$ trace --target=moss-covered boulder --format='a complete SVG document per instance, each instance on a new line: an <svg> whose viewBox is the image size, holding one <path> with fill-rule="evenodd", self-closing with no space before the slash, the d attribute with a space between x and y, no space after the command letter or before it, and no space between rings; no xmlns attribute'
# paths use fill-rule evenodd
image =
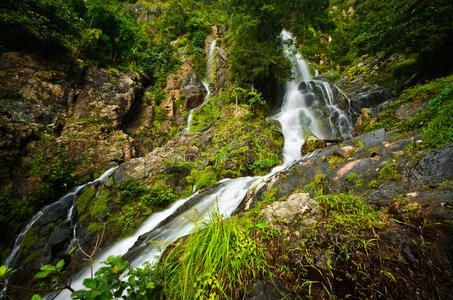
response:
<svg viewBox="0 0 453 300"><path fill-rule="evenodd" d="M327 143L323 140L311 135L306 138L302 146L301 147L301 152L303 155L308 154L318 149L319 149L323 148L327 146Z"/></svg>

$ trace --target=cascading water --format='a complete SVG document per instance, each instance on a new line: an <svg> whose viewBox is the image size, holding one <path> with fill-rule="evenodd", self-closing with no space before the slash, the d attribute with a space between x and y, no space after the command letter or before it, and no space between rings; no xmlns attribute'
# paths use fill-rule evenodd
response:
<svg viewBox="0 0 453 300"><path fill-rule="evenodd" d="M241 202L251 185L259 179L269 177L282 170L301 158L301 146L308 131L321 138L336 137L336 131L332 129L336 124L329 125L340 118L331 120L326 116L311 109L321 107L308 104L311 91L301 91L298 86L302 82L315 82L313 86L309 83L310 89L322 87L324 92L317 96L324 99L316 100L325 104L320 111L324 113L334 111L343 117L344 113L335 105L335 100L323 82L311 81L311 75L307 64L296 50L290 32L282 31L282 38L285 43L285 55L292 61L294 77L286 83L286 92L281 111L271 118L280 121L285 141L283 151L284 164L274 168L270 173L263 177L245 177L220 181L214 191L203 195L195 194L188 198L177 201L166 210L149 217L133 236L121 240L100 255L93 266L95 270L101 266L99 262L103 261L110 255L123 255L134 266L141 266L146 262L154 264L168 244L194 231L196 227L192 219L206 219L218 206L218 212L226 217L230 216ZM84 270L75 276L72 285L76 290L82 288L82 281L89 275L89 270ZM201 198L194 204L194 210L186 209L185 205L197 197ZM69 298L69 292L65 291L55 299L65 299ZM348 135L347 121L340 134ZM150 241L160 241L163 243L150 243ZM326 131L325 124L329 126Z"/></svg>
<svg viewBox="0 0 453 300"><path fill-rule="evenodd" d="M77 186L54 202L44 207L34 215L30 221L16 238L13 248L10 254L3 263L6 267L14 267L15 264L26 233L36 224L43 222L42 219L53 212L62 208L68 211L66 218L61 224L69 224L72 234L71 242L66 250L69 251L77 242L77 237L76 222L74 222L74 211L76 204L76 198L84 188L91 186L98 186L96 197L99 192L102 185L112 175L116 168L116 166L106 171L98 178L81 186ZM5 291L4 289L0 294L0 298Z"/></svg>
<svg viewBox="0 0 453 300"><path fill-rule="evenodd" d="M41 217L42 217L48 214L53 210L59 207L67 207L70 205L66 219L64 222L67 222L71 224L73 234L72 245L76 242L77 238L76 233L76 229L73 221L74 217L74 210L76 203L76 197L85 187L90 186L94 186L104 182L112 174L116 167L110 169L105 172L98 178L93 181L80 186L75 187L69 192L61 197L56 201L44 207L33 216L31 220L24 228L21 233L17 236L14 244L13 249L10 254L2 264L8 267L13 265L22 243L25 235L30 228L36 223L40 221Z"/></svg>
<svg viewBox="0 0 453 300"><path fill-rule="evenodd" d="M192 120L194 110L198 109L202 106L208 102L211 92L208 82L210 82L212 70L213 60L215 51L216 43L217 40L213 40L210 44L207 60L206 77L207 83L206 81L202 80L201 82L206 91L206 95L202 104L198 107L194 108L189 111L189 115L188 115L186 128L182 130L181 134L188 134L190 130L190 127Z"/></svg>
<svg viewBox="0 0 453 300"><path fill-rule="evenodd" d="M208 83L211 82L212 76L212 75L214 71L212 68L214 60L214 56L216 47L216 43L217 41L215 38L210 44L207 60L206 77Z"/></svg>
<svg viewBox="0 0 453 300"><path fill-rule="evenodd" d="M297 52L292 35L286 31L282 31L281 36L283 43L284 54L292 62L292 70L293 76L292 80L287 81L285 85L285 94L281 111L272 118L281 123L285 141L283 152L283 157L286 164L301 158L301 147L306 137L311 134L321 139L333 139L339 136L349 136L352 127L350 118L336 105L332 90L329 84L321 81L313 80L310 71L306 62L301 55ZM339 120L338 125L336 121Z"/></svg>

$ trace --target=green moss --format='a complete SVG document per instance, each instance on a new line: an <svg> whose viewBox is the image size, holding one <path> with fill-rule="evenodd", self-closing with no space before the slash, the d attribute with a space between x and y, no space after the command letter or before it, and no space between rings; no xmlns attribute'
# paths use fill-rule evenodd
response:
<svg viewBox="0 0 453 300"><path fill-rule="evenodd" d="M271 188L271 189L265 192L262 202L262 206L265 206L271 204L276 201L276 196L278 192L278 188Z"/></svg>
<svg viewBox="0 0 453 300"><path fill-rule="evenodd" d="M359 179L357 179L355 183L355 187L356 189L360 189L364 186L365 182L365 180L361 178Z"/></svg>
<svg viewBox="0 0 453 300"><path fill-rule="evenodd" d="M90 208L90 215L93 217L105 215L109 210L108 205L111 195L109 191L103 187L100 192L98 196L94 199Z"/></svg>
<svg viewBox="0 0 453 300"><path fill-rule="evenodd" d="M88 205L91 200L92 200L96 193L96 189L93 187L86 187L83 191L76 199L76 208L79 215L80 215L84 212Z"/></svg>
<svg viewBox="0 0 453 300"><path fill-rule="evenodd" d="M254 162L254 163L248 168L254 172L254 175L262 175L266 174L268 170L275 166L280 164L281 160L279 159L277 154L273 153L267 158L262 158L255 161Z"/></svg>
<svg viewBox="0 0 453 300"><path fill-rule="evenodd" d="M92 222L87 226L87 230L90 232L94 232L94 233L102 231L104 227L104 224L100 222Z"/></svg>
<svg viewBox="0 0 453 300"><path fill-rule="evenodd" d="M208 103L202 106L201 109L195 112L193 118L193 123L190 129L190 133L200 132L199 131L204 128L211 123L211 122L220 117L220 112L219 108L214 104L215 100L211 99Z"/></svg>
<svg viewBox="0 0 453 300"><path fill-rule="evenodd" d="M453 143L453 85L446 86L440 94L430 102L429 109L432 113L433 117L428 119L427 126L423 128L423 136L425 141L425 145L430 148L438 148Z"/></svg>
<svg viewBox="0 0 453 300"><path fill-rule="evenodd" d="M348 174L345 179L347 182L352 183L357 179L358 175L357 173L352 172Z"/></svg>
<svg viewBox="0 0 453 300"><path fill-rule="evenodd" d="M435 148L453 142L453 130L449 121L452 117L453 99L453 90L452 86L453 80L453 75L434 80L425 84L419 85L404 90L397 100L393 102L382 112L377 117L372 119L369 126L365 128L365 133L380 128L384 128L402 133L406 133L412 130L422 130L424 133L424 137L429 147ZM425 103L429 101L429 105L425 109L418 111L414 117L406 120L399 120L396 116L396 111L401 105L412 102L417 103Z"/></svg>
<svg viewBox="0 0 453 300"><path fill-rule="evenodd" d="M382 183L390 181L399 181L401 177L398 173L398 163L394 162L390 163L386 162L384 162L381 166L378 177L378 178L381 184Z"/></svg>
<svg viewBox="0 0 453 300"><path fill-rule="evenodd" d="M120 74L120 72L115 68L109 68L108 71L108 73L112 76L118 77Z"/></svg>
<svg viewBox="0 0 453 300"><path fill-rule="evenodd" d="M370 188L376 188L380 185L379 182L375 179L374 179L370 181L368 185Z"/></svg>
<svg viewBox="0 0 453 300"><path fill-rule="evenodd" d="M201 170L192 169L190 176L186 177L187 182L195 185L197 189L198 189L209 186L216 183L217 181L217 175L214 167L211 166Z"/></svg>
<svg viewBox="0 0 453 300"><path fill-rule="evenodd" d="M345 158L344 158L340 156L335 155L328 158L327 161L328 162L330 166L329 170L330 172L336 168L337 166L345 161Z"/></svg>
<svg viewBox="0 0 453 300"><path fill-rule="evenodd" d="M26 251L26 249L27 249L35 243L39 241L39 228L35 226L29 229L24 236L23 243L22 241L21 247L21 251Z"/></svg>
<svg viewBox="0 0 453 300"><path fill-rule="evenodd" d="M31 262L38 256L41 251L40 249L37 249L30 253L26 258L25 261L26 264Z"/></svg>

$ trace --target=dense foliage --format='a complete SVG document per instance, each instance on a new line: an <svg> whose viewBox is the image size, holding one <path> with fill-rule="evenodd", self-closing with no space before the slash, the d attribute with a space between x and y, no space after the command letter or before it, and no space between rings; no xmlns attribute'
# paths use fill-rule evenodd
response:
<svg viewBox="0 0 453 300"><path fill-rule="evenodd" d="M165 86L169 75L176 73L181 62L188 62L200 77L206 76L206 57L207 37L216 38L225 52L229 86L212 96L211 101L195 112L190 134L197 134L210 128L216 130L209 150L196 140L192 145L201 150L197 158L190 161L177 157L165 161L163 170L152 183L132 180L101 189L97 197L94 189L86 189L78 196L77 209L81 221L88 219L87 232L100 232L107 223L111 235L117 237L129 234L149 215L166 207L180 196L214 184L221 178L264 174L281 162L277 154L283 143L281 135L263 119L282 82L290 76L290 63L283 55L279 35L282 29L289 29L296 37L300 52L319 70L352 77L365 71L364 60L376 69L376 78L387 72L389 87L399 78L414 78L392 104L363 124L364 133L382 127L401 134L422 132L425 148L437 148L453 143L453 76L437 78L451 73L453 69L453 3L446 0L301 0L221 0L217 1L175 0L144 0L136 3L117 0L5 0L0 3L0 52L20 51L74 61L81 59L83 66L110 67L110 74L132 70L140 72L147 87L143 104L153 107L152 128L140 131L134 138L145 136L157 147L177 134L181 126L174 126L164 133L161 128L170 115L160 106L167 97ZM107 259L107 265L84 283L89 290L76 292L73 297L83 299L109 299L126 293L133 299L162 297L177 298L181 293L186 297L245 297L249 284L263 274L272 276L261 242L265 243L271 233L276 240L281 234L254 219L247 224L236 218L225 221L214 215L212 224L202 224L201 231L176 247L154 268L132 269L119 257ZM298 291L307 294L307 287L316 286L329 294L333 289L328 286L334 272L352 261L362 263L361 256L376 245L370 231L382 229L376 211L353 194L325 195L326 177L319 173L305 189L316 196L323 213L324 223L311 227L303 241L307 247L293 250L308 267L301 270L302 283ZM90 157L69 158L68 149L47 140L39 149L52 149L42 153L32 153L25 158L29 163L28 175L43 180L34 194L26 199L18 199L10 186L0 192L0 225L5 229L0 236L0 241L7 241L35 211L73 186L89 179L76 177L74 164L89 165ZM376 276L367 278L370 273L359 274L349 266L343 270L357 276L360 286L380 292L393 278L384 269L372 269ZM329 273L322 273L318 283L311 280L310 275L317 267L311 263L317 258L309 249L324 250L327 244L337 260L329 262ZM378 179L368 182L368 187L375 188L386 182L400 180L397 162L382 164ZM412 105L423 107L410 117L396 120L398 109ZM22 251L38 240L37 227L27 233ZM334 245L318 237L319 232L342 235ZM347 180L359 190L364 184L357 173L350 173ZM327 159L331 171L346 159L335 157ZM57 275L64 269L61 262L45 271ZM180 179L178 189L165 182L173 176ZM181 109L184 99L180 96L173 104ZM281 270L273 270L282 277L293 276ZM127 282L119 277L129 269ZM373 278L377 278L386 284L373 284ZM6 276L7 270L0 269L0 277ZM2 249L2 256L6 255L9 249ZM341 274L340 280L351 279Z"/></svg>

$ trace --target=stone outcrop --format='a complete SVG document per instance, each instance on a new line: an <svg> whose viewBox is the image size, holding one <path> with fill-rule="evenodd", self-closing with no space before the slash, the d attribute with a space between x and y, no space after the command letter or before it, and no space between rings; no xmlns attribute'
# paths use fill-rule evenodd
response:
<svg viewBox="0 0 453 300"><path fill-rule="evenodd" d="M265 207L261 210L263 218L271 222L275 219L284 220L291 222L300 216L304 216L304 223L308 224L312 224L316 222L314 218L319 212L319 208L317 203L312 199L308 193L294 193L289 196L287 200L283 201L277 201L272 204Z"/></svg>
<svg viewBox="0 0 453 300"><path fill-rule="evenodd" d="M350 101L350 105L358 112L362 111L363 108L373 108L373 114L377 114L384 108L383 104L388 101L392 101L393 96L389 89L378 85L370 83L366 80L364 76L357 76L356 78L352 78L348 76L345 76L338 81L337 85L347 96Z"/></svg>
<svg viewBox="0 0 453 300"><path fill-rule="evenodd" d="M70 70L69 66L14 52L9 52L1 54L0 61L0 133L1 137L0 148L0 185L14 184L9 180L15 178L10 174L17 174L23 153L29 151L29 144L38 139L41 133L57 134L62 128L68 113L68 105L73 99L75 92L71 82L67 81L67 76L73 76L76 82L81 70Z"/></svg>
<svg viewBox="0 0 453 300"><path fill-rule="evenodd" d="M317 149L323 148L327 146L327 144L325 141L318 138L314 136L310 136L306 138L301 148L301 152L304 156L304 154L308 154L316 150Z"/></svg>

